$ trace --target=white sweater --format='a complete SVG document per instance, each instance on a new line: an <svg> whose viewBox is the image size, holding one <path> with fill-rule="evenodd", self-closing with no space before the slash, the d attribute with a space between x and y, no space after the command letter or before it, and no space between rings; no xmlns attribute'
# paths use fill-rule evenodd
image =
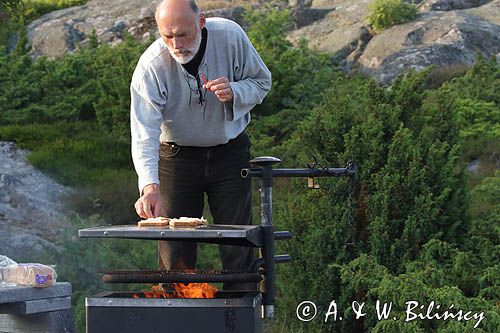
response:
<svg viewBox="0 0 500 333"><path fill-rule="evenodd" d="M271 88L271 74L241 27L230 20L219 18L209 18L205 21L208 32L207 46L204 57L199 67L199 73L204 75L208 81L225 76L229 79L234 96L231 103L221 103L213 92L203 91L206 102L199 105L199 99L196 78L189 74L184 68L172 58L165 44L161 38L155 41L142 55L133 74L131 85L131 117L132 155L135 168L139 178L139 188L140 192L148 184L154 183L159 184L158 174L159 142L174 142L182 146L191 146L208 147L226 143L240 134L250 122L250 111L255 105L260 104Z"/></svg>

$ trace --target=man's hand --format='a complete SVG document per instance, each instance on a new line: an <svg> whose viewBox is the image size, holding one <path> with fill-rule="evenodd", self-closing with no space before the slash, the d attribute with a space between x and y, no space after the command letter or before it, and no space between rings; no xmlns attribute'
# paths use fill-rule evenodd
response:
<svg viewBox="0 0 500 333"><path fill-rule="evenodd" d="M214 92L218 99L222 102L228 102L232 101L233 97L233 92L230 85L228 78L224 77L222 77L212 80L211 80L204 84L203 87L208 90Z"/></svg>
<svg viewBox="0 0 500 333"><path fill-rule="evenodd" d="M161 215L161 204L159 188L158 184L150 184L144 187L142 196L137 200L134 206L138 215L144 219L157 217Z"/></svg>

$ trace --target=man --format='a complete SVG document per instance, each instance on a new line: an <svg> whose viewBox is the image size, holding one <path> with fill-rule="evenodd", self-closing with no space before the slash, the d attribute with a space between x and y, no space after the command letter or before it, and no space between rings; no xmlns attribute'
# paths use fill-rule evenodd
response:
<svg viewBox="0 0 500 333"><path fill-rule="evenodd" d="M240 169L248 167L250 142L244 131L250 120L250 110L264 99L271 86L271 74L239 25L229 20L218 18L207 18L199 10L194 0L163 0L156 9L156 21L161 37L150 46L141 57L134 72L131 85L131 121L133 161L139 178L139 188L141 195L135 205L138 215L144 218L163 216L172 217L202 217L205 192L208 197L208 202L215 224L251 224L251 182L240 177ZM197 247L196 243L160 241L158 248L160 269L191 269L195 267ZM239 270L247 269L253 260L253 252L249 248L220 245L220 253L224 269ZM224 289L236 289L249 287L245 285L224 284Z"/></svg>

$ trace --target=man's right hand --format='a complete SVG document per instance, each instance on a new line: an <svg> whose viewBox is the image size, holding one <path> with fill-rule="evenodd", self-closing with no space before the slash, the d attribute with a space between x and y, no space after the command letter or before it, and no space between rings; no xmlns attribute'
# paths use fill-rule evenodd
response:
<svg viewBox="0 0 500 333"><path fill-rule="evenodd" d="M134 206L138 215L144 219L157 217L161 215L161 204L160 193L158 184L150 184L144 187L142 196L137 200Z"/></svg>

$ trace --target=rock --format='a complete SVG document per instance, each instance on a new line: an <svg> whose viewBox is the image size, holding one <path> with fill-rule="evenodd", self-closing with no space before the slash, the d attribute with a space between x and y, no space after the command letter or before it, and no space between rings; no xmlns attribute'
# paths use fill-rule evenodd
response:
<svg viewBox="0 0 500 333"><path fill-rule="evenodd" d="M309 0L289 0L288 3L288 7L292 9L296 29L309 25L316 21L323 19L330 12L335 9L329 6L322 8L312 8L313 1Z"/></svg>
<svg viewBox="0 0 500 333"><path fill-rule="evenodd" d="M415 21L389 28L374 38L364 23L368 5L373 0L288 0L288 5L294 12L297 28L288 35L289 40L295 43L301 38L306 38L309 47L332 55L333 62L340 65L347 72L357 69L385 84L410 67L419 70L431 64L442 66L470 66L475 60L478 51L486 57L496 56L500 59L498 48L498 27L500 23L500 0L455 0L451 1L437 0L404 0L419 5L422 11ZM34 56L44 55L53 58L76 49L79 44L86 45L90 35L95 29L99 41L113 45L120 43L126 34L144 40L153 35L158 37L154 17L156 1L113 0L90 0L85 5L66 9L47 14L30 24L28 28ZM229 1L212 2L199 0L200 8L211 8L206 12L208 17L217 16L229 18L243 25L242 13L244 9ZM251 1L254 5L260 1Z"/></svg>
<svg viewBox="0 0 500 333"><path fill-rule="evenodd" d="M205 13L207 17L222 17L230 19L236 22L242 26L246 25L245 24L243 17L244 11L246 10L242 7L238 6L236 7L207 10Z"/></svg>
<svg viewBox="0 0 500 333"><path fill-rule="evenodd" d="M368 0L363 0L354 2L349 0L334 0L332 1L313 1L311 8L329 8L331 11L321 20L307 26L291 32L288 37L293 42L297 42L299 38L305 38L308 42L308 46L319 51L331 54L336 58L341 59L345 58L356 49L361 31L364 25L364 18L367 12L367 5L372 1Z"/></svg>
<svg viewBox="0 0 500 333"><path fill-rule="evenodd" d="M476 16L470 15L462 11L451 11L449 12L431 12L421 15L417 21L391 27L373 38L369 43L359 61L362 72L373 77L382 84L388 84L397 76L412 68L419 70L431 65L442 67L458 65L471 65L475 62L478 51L487 59L500 53L500 26Z"/></svg>
<svg viewBox="0 0 500 333"><path fill-rule="evenodd" d="M154 11L157 1L153 0L142 1L124 0L107 1L103 0L92 0L83 5L56 11L46 14L28 25L28 37L32 45L32 53L35 57L43 55L49 58L54 58L75 50L80 43L84 45L91 34L95 30L99 40L105 43L116 43L122 40L126 31L139 38L149 37L149 33L146 37L145 32L149 32L155 27L150 24L150 18L154 16Z"/></svg>
<svg viewBox="0 0 500 333"><path fill-rule="evenodd" d="M0 253L20 262L24 262L30 258L40 257L46 251L58 250L53 243L58 237L65 220L65 214L64 197L70 193L69 189L58 184L27 163L26 158L27 151L19 149L11 142L0 142Z"/></svg>
<svg viewBox="0 0 500 333"><path fill-rule="evenodd" d="M121 43L126 33L137 39L146 40L153 34L156 38L160 37L157 31L154 14L158 0L137 1L133 0L116 0L112 1L100 0L90 0L85 5L73 7L48 13L28 25L28 37L32 46L31 52L34 57L45 56L52 59L76 50L79 44L84 45L89 41L89 37L95 29L99 41L113 45ZM206 11L207 17L219 16L232 19L241 24L243 23L242 15L244 11L244 7L233 7Z"/></svg>
<svg viewBox="0 0 500 333"><path fill-rule="evenodd" d="M424 11L445 11L458 10L472 8L481 6L491 1L492 0L432 0L425 0L419 8L419 10Z"/></svg>
<svg viewBox="0 0 500 333"><path fill-rule="evenodd" d="M482 6L470 9L464 10L466 13L480 17L498 25L500 25L500 0L494 0Z"/></svg>
<svg viewBox="0 0 500 333"><path fill-rule="evenodd" d="M477 174L479 173L480 165L480 159L478 158L475 159L469 162L467 166L467 170L472 173Z"/></svg>

